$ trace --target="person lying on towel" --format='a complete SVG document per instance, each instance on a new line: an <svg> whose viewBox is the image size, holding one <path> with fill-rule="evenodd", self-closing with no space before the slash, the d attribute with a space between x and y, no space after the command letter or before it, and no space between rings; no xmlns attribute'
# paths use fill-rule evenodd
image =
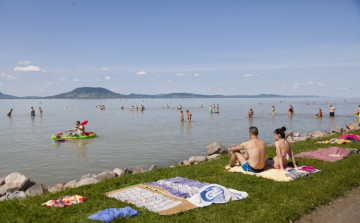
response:
<svg viewBox="0 0 360 223"><path fill-rule="evenodd" d="M292 149L290 145L285 138L285 133L286 129L287 128L284 127L277 129L274 132L275 143L276 149L276 157L272 160L266 160L266 165L267 167L271 167L277 169L284 170L286 165L287 161L291 158L294 165L294 168L297 168L294 155Z"/></svg>
<svg viewBox="0 0 360 223"><path fill-rule="evenodd" d="M234 165L236 161L239 161L244 171L251 172L257 172L262 171L265 165L266 149L266 145L264 141L258 139L258 128L253 126L249 128L249 134L250 140L241 144L237 146L232 146L230 150L231 150L231 156L229 164L226 168L229 169ZM246 151L243 155L240 151L246 149Z"/></svg>

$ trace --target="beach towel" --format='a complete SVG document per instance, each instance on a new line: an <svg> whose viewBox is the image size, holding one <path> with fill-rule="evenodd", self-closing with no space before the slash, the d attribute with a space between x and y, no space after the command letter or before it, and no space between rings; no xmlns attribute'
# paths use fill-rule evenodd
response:
<svg viewBox="0 0 360 223"><path fill-rule="evenodd" d="M199 189L205 186L209 185L209 183L204 182L202 183L198 181L194 180L188 180L187 178L178 177L174 178L160 180L156 182L152 182L144 183L144 185L151 185L163 188L171 194L177 197L184 198L189 198L193 196L199 192Z"/></svg>
<svg viewBox="0 0 360 223"><path fill-rule="evenodd" d="M226 203L232 200L240 200L245 198L249 195L245 192L239 191L232 189L227 189L227 188L217 184L210 184L201 188L200 187L199 193L198 193L187 200L198 207L203 207L208 206L214 203Z"/></svg>
<svg viewBox="0 0 360 223"><path fill-rule="evenodd" d="M352 143L352 141L345 139L337 139L335 140L331 141L333 140L321 141L315 142L315 144L341 144Z"/></svg>
<svg viewBox="0 0 360 223"><path fill-rule="evenodd" d="M285 176L290 177L293 179L295 179L301 177L307 176L309 174L306 172L300 172L296 171L293 171L286 173Z"/></svg>
<svg viewBox="0 0 360 223"><path fill-rule="evenodd" d="M353 134L345 134L341 136L340 135L339 139L347 139L356 141L360 141L360 136Z"/></svg>
<svg viewBox="0 0 360 223"><path fill-rule="evenodd" d="M131 208L131 207L128 206L124 208L109 208L98 212L88 217L88 219L92 220L103 221L107 223L111 222L113 218L125 217L125 218L133 216L138 216L139 214L139 212L138 211Z"/></svg>
<svg viewBox="0 0 360 223"><path fill-rule="evenodd" d="M288 176L286 176L287 171L284 171L276 169L265 167L263 171L257 173L251 172L245 172L241 166L236 166L231 168L227 171L232 172L239 172L245 174L258 176L256 177L262 177L268 179L269 179L280 182L286 182L291 181L294 179L292 177ZM303 172L305 171L301 171L295 170L297 172Z"/></svg>
<svg viewBox="0 0 360 223"><path fill-rule="evenodd" d="M60 198L56 200L50 200L42 204L43 206L52 207L61 207L70 206L74 204L83 203L84 203L86 199L84 196L75 195L69 196L70 195L66 196L62 197L64 198Z"/></svg>
<svg viewBox="0 0 360 223"><path fill-rule="evenodd" d="M324 161L333 162L339 161L340 160L348 156L351 152L351 150L345 149L343 149L339 147L332 147L325 149L321 149L321 148L316 151L304 152L295 155L295 157L300 158L316 159Z"/></svg>

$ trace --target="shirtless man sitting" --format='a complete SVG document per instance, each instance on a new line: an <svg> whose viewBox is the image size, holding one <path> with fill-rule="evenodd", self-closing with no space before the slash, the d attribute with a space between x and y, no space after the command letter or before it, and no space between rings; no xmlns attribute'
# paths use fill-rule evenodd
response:
<svg viewBox="0 0 360 223"><path fill-rule="evenodd" d="M260 171L264 168L265 164L266 150L266 145L264 141L258 139L258 128L253 126L249 128L249 133L250 141L244 142L238 146L232 146L230 150L232 153L229 164L226 168L229 169L234 165L237 160L239 161L243 169L247 172L256 172ZM243 155L240 151L246 149L246 151Z"/></svg>
<svg viewBox="0 0 360 223"><path fill-rule="evenodd" d="M82 125L80 125L80 121L76 121L76 125L75 128L65 131L68 132L78 131L78 134L70 133L66 136L75 136L79 134L79 135L83 135L85 131L85 127Z"/></svg>

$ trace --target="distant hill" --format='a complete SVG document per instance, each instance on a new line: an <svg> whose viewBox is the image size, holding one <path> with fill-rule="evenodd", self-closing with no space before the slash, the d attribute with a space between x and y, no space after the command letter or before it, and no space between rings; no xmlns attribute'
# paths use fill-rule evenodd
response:
<svg viewBox="0 0 360 223"><path fill-rule="evenodd" d="M22 97L18 97L7 95L0 93L0 99L42 99L40 98L47 99L121 99L125 98L129 99L134 98L302 98L319 97L313 95L291 96L287 96L272 94L248 95L232 95L228 96L220 95L206 95L187 93L181 93L159 94L154 95L142 94L136 94L132 93L128 95L125 95L113 92L107 89L98 87L80 87L82 88L77 88L72 91L52 96L42 97L32 96Z"/></svg>
<svg viewBox="0 0 360 223"><path fill-rule="evenodd" d="M60 94L52 96L45 97L43 98L63 99L110 99L125 98L126 96L116 93L104 88L97 87L84 87L80 88L77 88L70 92Z"/></svg>
<svg viewBox="0 0 360 223"><path fill-rule="evenodd" d="M16 99L19 97L4 94L0 92L0 99Z"/></svg>

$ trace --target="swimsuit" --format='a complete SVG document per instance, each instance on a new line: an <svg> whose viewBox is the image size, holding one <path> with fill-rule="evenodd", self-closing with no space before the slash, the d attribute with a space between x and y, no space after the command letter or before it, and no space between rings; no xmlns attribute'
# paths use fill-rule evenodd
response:
<svg viewBox="0 0 360 223"><path fill-rule="evenodd" d="M243 170L246 172L255 172L255 173L264 170L262 169L255 169L251 167L247 161L243 163L242 166Z"/></svg>
<svg viewBox="0 0 360 223"><path fill-rule="evenodd" d="M330 116L334 116L334 112L330 112Z"/></svg>
<svg viewBox="0 0 360 223"><path fill-rule="evenodd" d="M31 116L35 116L35 114L31 114Z"/></svg>

